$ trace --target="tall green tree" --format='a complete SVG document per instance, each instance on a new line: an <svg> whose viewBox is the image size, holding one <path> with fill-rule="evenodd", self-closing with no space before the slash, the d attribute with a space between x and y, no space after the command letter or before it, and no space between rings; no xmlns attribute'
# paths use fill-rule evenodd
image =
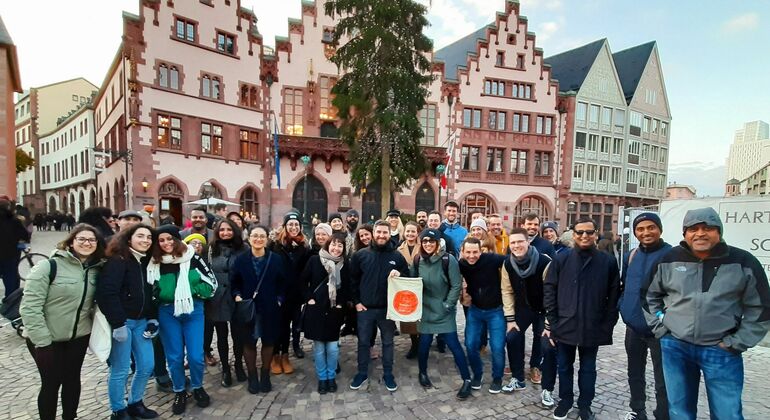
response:
<svg viewBox="0 0 770 420"><path fill-rule="evenodd" d="M333 103L341 119L340 136L350 146L351 180L352 185L366 185L367 180L380 180L383 215L390 203L391 189L398 190L420 176L427 167L426 159L419 146L423 133L418 117L419 111L424 107L430 81L430 63L425 54L432 50L432 42L422 31L428 24L426 14L428 9L412 0L330 0L325 5L326 14L338 20L334 35L334 41L338 48L331 59L344 73L331 91L335 96Z"/></svg>
<svg viewBox="0 0 770 420"><path fill-rule="evenodd" d="M18 174L34 167L36 161L30 155L23 150L18 148L15 150L16 168L16 174Z"/></svg>

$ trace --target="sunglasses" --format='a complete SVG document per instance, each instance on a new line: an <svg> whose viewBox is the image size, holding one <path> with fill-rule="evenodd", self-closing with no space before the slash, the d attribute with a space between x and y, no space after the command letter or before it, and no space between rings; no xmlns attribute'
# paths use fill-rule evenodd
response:
<svg viewBox="0 0 770 420"><path fill-rule="evenodd" d="M576 236L581 236L586 235L591 236L595 234L596 230L575 230L574 232Z"/></svg>
<svg viewBox="0 0 770 420"><path fill-rule="evenodd" d="M421 240L422 243L436 243L437 241L433 239L426 238Z"/></svg>

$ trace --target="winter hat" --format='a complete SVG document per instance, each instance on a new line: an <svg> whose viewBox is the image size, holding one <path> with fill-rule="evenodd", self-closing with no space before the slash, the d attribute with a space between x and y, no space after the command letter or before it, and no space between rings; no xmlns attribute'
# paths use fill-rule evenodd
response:
<svg viewBox="0 0 770 420"><path fill-rule="evenodd" d="M485 220L483 218L479 218L475 220L474 220L471 225L471 229L474 227L479 227L485 231L485 232L488 231L487 225Z"/></svg>
<svg viewBox="0 0 770 420"><path fill-rule="evenodd" d="M129 217L134 217L142 220L142 216L138 211L134 210L125 210L121 212L120 212L117 219L121 219Z"/></svg>
<svg viewBox="0 0 770 420"><path fill-rule="evenodd" d="M356 209L349 209L346 213L346 217L353 216L360 218L359 213Z"/></svg>
<svg viewBox="0 0 770 420"><path fill-rule="evenodd" d="M558 225L556 222L552 221L546 221L541 224L541 233L542 233L547 229L551 229L556 233L558 234Z"/></svg>
<svg viewBox="0 0 770 420"><path fill-rule="evenodd" d="M723 229L722 222L717 212L712 207L706 207L704 208L690 210L685 214L683 222L683 232L688 228L698 224L703 223L708 226L717 227L721 236Z"/></svg>
<svg viewBox="0 0 770 420"><path fill-rule="evenodd" d="M427 238L434 240L437 242L439 242L441 238L441 233L440 231L436 229L429 228L422 231L419 236L421 240Z"/></svg>
<svg viewBox="0 0 770 420"><path fill-rule="evenodd" d="M650 212L645 212L640 214L635 217L632 223L632 227L634 231L639 223L643 221L650 221L657 225L662 232L663 228L662 227L662 223L660 218L657 214Z"/></svg>
<svg viewBox="0 0 770 420"><path fill-rule="evenodd" d="M401 212L397 209L392 209L388 211L386 215L387 217L396 216L394 217L399 217L401 216Z"/></svg>
<svg viewBox="0 0 770 420"><path fill-rule="evenodd" d="M316 232L320 230L324 231L327 235L331 236L333 233L332 227L327 223L319 223L315 228L314 232Z"/></svg>
<svg viewBox="0 0 770 420"><path fill-rule="evenodd" d="M185 237L182 241L188 244L194 240L199 240L204 246L208 243L207 242L206 238L202 235L198 233L194 233Z"/></svg>
<svg viewBox="0 0 770 420"><path fill-rule="evenodd" d="M176 225L169 224L167 225L163 225L157 228L155 232L156 234L156 238L159 238L161 234L166 233L179 240L182 240L179 229Z"/></svg>
<svg viewBox="0 0 770 420"><path fill-rule="evenodd" d="M342 217L340 213L331 213L328 218L327 222L330 223L335 219L339 219L341 223L343 221Z"/></svg>
<svg viewBox="0 0 770 420"><path fill-rule="evenodd" d="M302 222L298 213L293 212L289 212L284 216L283 221L283 226L285 227L288 222L292 220L295 220L302 224Z"/></svg>

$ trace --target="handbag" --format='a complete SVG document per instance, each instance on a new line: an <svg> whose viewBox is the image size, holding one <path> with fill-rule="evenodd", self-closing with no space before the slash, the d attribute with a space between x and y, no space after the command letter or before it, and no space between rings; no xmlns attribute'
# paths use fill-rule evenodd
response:
<svg viewBox="0 0 770 420"><path fill-rule="evenodd" d="M111 352L112 334L112 328L104 315L97 305L94 315L91 334L89 340L89 348L94 355L102 362L106 362L109 357Z"/></svg>
<svg viewBox="0 0 770 420"><path fill-rule="evenodd" d="M246 299L242 299L241 301L235 302L235 307L234 318L238 323L247 324L255 321L256 315L256 306L254 301L259 292L271 259L273 254L269 252L267 261L263 270L260 274L258 283L252 298Z"/></svg>
<svg viewBox="0 0 770 420"><path fill-rule="evenodd" d="M301 331L304 331L305 320L306 316L306 311L309 305L305 303L302 308L300 316L300 323ZM322 286L328 284L329 278L328 274L324 282L322 282L318 284L311 294L311 299L313 299L315 295L315 294L319 289Z"/></svg>

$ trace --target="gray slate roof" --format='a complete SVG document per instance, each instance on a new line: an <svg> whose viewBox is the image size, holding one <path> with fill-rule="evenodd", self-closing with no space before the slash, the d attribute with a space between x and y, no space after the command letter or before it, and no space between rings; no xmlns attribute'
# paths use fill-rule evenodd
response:
<svg viewBox="0 0 770 420"><path fill-rule="evenodd" d="M467 63L467 58L469 53L476 54L477 40L486 41L486 30L491 24L482 27L476 31L436 51L433 58L445 62L445 79L458 81L458 67L465 67Z"/></svg>
<svg viewBox="0 0 770 420"><path fill-rule="evenodd" d="M615 65L627 103L630 103L637 88L647 63L652 52L656 44L654 40L613 54L613 58Z"/></svg>
<svg viewBox="0 0 770 420"><path fill-rule="evenodd" d="M578 91L595 61L598 54L606 41L606 37L585 45L544 59L545 64L550 65L552 69L551 78L559 81L559 88L560 92Z"/></svg>
<svg viewBox="0 0 770 420"><path fill-rule="evenodd" d="M13 41L4 24L2 20L2 17L0 17L0 45L14 45Z"/></svg>

